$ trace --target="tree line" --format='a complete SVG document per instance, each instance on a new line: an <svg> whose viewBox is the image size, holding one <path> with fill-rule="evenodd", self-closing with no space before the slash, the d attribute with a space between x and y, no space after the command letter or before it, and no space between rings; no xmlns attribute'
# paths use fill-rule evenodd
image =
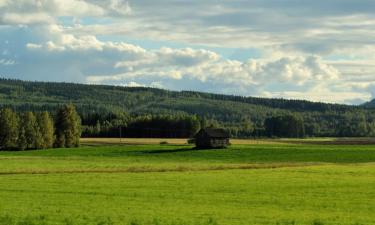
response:
<svg viewBox="0 0 375 225"><path fill-rule="evenodd" d="M201 127L201 122L197 116L179 115L146 115L134 117L116 117L113 115L112 120L105 120L105 122L100 121L100 116L93 116L93 118L99 119L92 125L84 125L82 135L84 137L120 137L118 136L133 138L187 138L193 136Z"/></svg>
<svg viewBox="0 0 375 225"><path fill-rule="evenodd" d="M69 105L65 105L58 109L55 115L51 116L47 111L35 113L31 111L23 112L17 112L9 108L4 108L0 110L0 150L30 150L51 148L78 147L80 143L81 127L81 120L74 106L70 104Z"/></svg>
<svg viewBox="0 0 375 225"><path fill-rule="evenodd" d="M190 137L201 128L210 127L217 127L226 129L233 138L281 137L299 138L304 137L368 137L375 136L375 120L363 113L358 112L334 113L326 116L330 119L323 118L318 114L309 114L286 112L281 112L269 115L262 115L263 119L259 122L247 117L238 116L234 122L224 122L214 115L201 117L196 115L192 116L188 114L155 115L149 114L135 116L124 113L119 113L99 114L95 113L82 115L84 123L82 135L85 137L130 137L180 138L186 138Z"/></svg>
<svg viewBox="0 0 375 225"><path fill-rule="evenodd" d="M79 137L82 132L82 137L121 137L144 138L190 138L201 128L210 127L220 127L226 129L233 138L278 137L285 137L296 138L317 136L321 134L325 136L360 137L375 135L375 121L362 113L355 112L338 113L330 115L330 121L318 121L321 117L315 114L310 114L281 112L270 115L264 119L262 123L255 122L248 117L239 116L236 123L224 123L214 115L201 117L184 113L164 114L160 115L156 114L132 115L125 112L89 112L85 111L79 116L73 105L68 105L61 108L52 116L47 112L15 112L7 107L0 111L0 149L37 149L55 147L73 147L79 145ZM81 132L81 120L83 124Z"/></svg>

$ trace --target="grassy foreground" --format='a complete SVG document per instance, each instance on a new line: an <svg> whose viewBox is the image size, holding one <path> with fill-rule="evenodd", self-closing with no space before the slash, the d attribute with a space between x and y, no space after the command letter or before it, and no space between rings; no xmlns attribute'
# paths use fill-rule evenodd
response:
<svg viewBox="0 0 375 225"><path fill-rule="evenodd" d="M234 145L226 150L214 150L196 151L187 145L102 145L85 146L78 149L65 149L19 152L0 152L0 224L36 224L123 224L130 225L145 224L190 225L219 224L223 225L252 224L375 224L375 146L371 145L288 144L264 143L265 144Z"/></svg>

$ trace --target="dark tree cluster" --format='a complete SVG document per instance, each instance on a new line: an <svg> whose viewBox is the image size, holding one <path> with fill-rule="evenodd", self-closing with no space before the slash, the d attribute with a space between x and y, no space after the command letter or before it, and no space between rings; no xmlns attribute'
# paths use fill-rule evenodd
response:
<svg viewBox="0 0 375 225"><path fill-rule="evenodd" d="M297 138L301 138L305 136L305 130L304 123L302 117L290 114L291 115L281 115L265 119L265 125L264 123L266 134L270 137L280 137Z"/></svg>
<svg viewBox="0 0 375 225"><path fill-rule="evenodd" d="M99 120L100 117L95 117L99 119L93 124L84 126L82 136L87 137L117 137L122 136L122 137L145 138L187 138L193 136L200 128L200 121L197 116L177 115L160 115L156 116L148 115L132 117L123 115L113 115L112 120L105 116L108 120Z"/></svg>
<svg viewBox="0 0 375 225"><path fill-rule="evenodd" d="M195 116L171 116L164 115L160 116L144 116L136 118L130 122L128 126L124 128L126 136L131 137L138 137L151 138L155 137L172 138L187 138L192 136L197 133L200 128L200 123L199 119Z"/></svg>
<svg viewBox="0 0 375 225"><path fill-rule="evenodd" d="M48 111L34 113L30 111L24 112L16 112L9 108L4 108L0 110L0 150L18 150L41 149L45 149L54 147L58 148L65 147L75 147L79 146L79 140L81 132L81 125L80 118L73 105L66 105L61 108L58 111L55 118L53 118Z"/></svg>

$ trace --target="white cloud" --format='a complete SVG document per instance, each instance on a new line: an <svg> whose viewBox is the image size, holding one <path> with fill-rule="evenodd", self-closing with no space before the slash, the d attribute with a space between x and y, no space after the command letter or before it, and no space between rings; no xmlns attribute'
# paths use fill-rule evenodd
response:
<svg viewBox="0 0 375 225"><path fill-rule="evenodd" d="M27 43L27 47L31 49L42 49L50 51L70 51L81 52L89 50L96 51L114 51L136 55L138 54L140 55L145 54L146 50L138 46L133 45L122 42L103 42L98 40L95 36L89 35L80 36L78 37L74 35L65 33L63 27L55 25L50 25L47 30L49 33L49 38L54 39L43 43Z"/></svg>
<svg viewBox="0 0 375 225"><path fill-rule="evenodd" d="M61 72L69 73L73 76L80 77L82 82L112 84L116 85L149 86L168 88L219 92L231 94L272 96L277 97L301 97L307 93L310 100L341 101L351 101L358 98L368 100L368 95L362 93L357 94L353 91L345 95L341 93L348 87L340 87L336 85L341 79L341 73L333 66L324 62L320 56L303 56L299 55L286 57L281 54L276 54L268 59L254 59L243 61L226 59L214 52L203 49L182 48L178 49L165 47L158 49L148 50L138 46L123 42L100 41L94 36L85 35L79 36L67 33L62 27L52 25L46 30L50 33L48 36L49 40L25 44L27 51L32 53L36 58L41 57L40 64L56 67L55 63L50 65L44 61L46 56L51 60L55 58L64 60L62 64L70 65L65 68L60 68ZM314 94L318 87L325 90L322 95ZM339 90L332 91L330 86L335 86ZM57 70L53 68L46 71Z"/></svg>
<svg viewBox="0 0 375 225"><path fill-rule="evenodd" d="M297 57L293 58L285 57L280 59L260 66L261 67L258 73L268 81L273 76L279 76L279 82L294 82L298 85L302 85L308 81L327 81L334 80L339 78L339 71L333 67L323 62L321 58L316 56L310 56L306 57Z"/></svg>
<svg viewBox="0 0 375 225"><path fill-rule="evenodd" d="M28 49L38 49L42 48L42 45L40 44L27 43L26 46Z"/></svg>
<svg viewBox="0 0 375 225"><path fill-rule="evenodd" d="M147 85L140 84L136 82L132 81L127 83L121 84L120 83L121 86L134 87L144 87Z"/></svg>
<svg viewBox="0 0 375 225"><path fill-rule="evenodd" d="M7 24L35 24L52 23L55 19L49 15L45 13L4 13L1 19L0 18L0 22Z"/></svg>
<svg viewBox="0 0 375 225"><path fill-rule="evenodd" d="M0 65L5 66L9 66L14 65L17 63L13 60L9 59L0 59Z"/></svg>
<svg viewBox="0 0 375 225"><path fill-rule="evenodd" d="M109 9L110 9L115 12L119 14L120 15L126 15L130 13L131 12L131 8L129 4L129 2L122 0L111 0L109 4Z"/></svg>
<svg viewBox="0 0 375 225"><path fill-rule="evenodd" d="M53 24L57 19L56 17L66 16L73 17L85 17L89 16L94 17L101 17L105 16L109 17L126 15L130 13L131 9L127 1L119 0L103 0L99 1L89 0L16 0L8 1L2 0L0 3L0 23L5 24Z"/></svg>
<svg viewBox="0 0 375 225"><path fill-rule="evenodd" d="M367 93L344 91L338 91L340 92L330 90L325 87L317 87L312 89L305 92L289 91L277 92L273 93L269 93L269 97L279 98L296 99L304 99L317 102L339 103L354 104L358 104L363 103L363 99L370 99L371 95Z"/></svg>

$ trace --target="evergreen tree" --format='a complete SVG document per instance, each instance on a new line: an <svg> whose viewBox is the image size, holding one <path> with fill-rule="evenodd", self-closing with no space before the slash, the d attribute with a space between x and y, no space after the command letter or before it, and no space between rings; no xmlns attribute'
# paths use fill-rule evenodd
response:
<svg viewBox="0 0 375 225"><path fill-rule="evenodd" d="M8 150L17 148L18 132L18 118L16 113L12 110L8 108L7 108L0 110L0 149L4 149Z"/></svg>
<svg viewBox="0 0 375 225"><path fill-rule="evenodd" d="M291 115L284 115L276 116L266 119L264 124L266 131L269 136L284 137L296 138L300 138L305 136L305 130L304 123L302 117L301 117L297 115L289 114Z"/></svg>
<svg viewBox="0 0 375 225"><path fill-rule="evenodd" d="M190 125L190 129L189 134L190 137L195 135L200 129L201 128L201 124L198 117L196 116L192 116L194 117L189 118Z"/></svg>
<svg viewBox="0 0 375 225"><path fill-rule="evenodd" d="M56 118L56 134L55 147L78 147L80 143L81 127L81 120L73 104L63 106L60 110L59 108Z"/></svg>
<svg viewBox="0 0 375 225"><path fill-rule="evenodd" d="M101 125L99 120L98 120L95 126L95 128L94 132L99 136L101 132Z"/></svg>
<svg viewBox="0 0 375 225"><path fill-rule="evenodd" d="M44 112L37 114L37 118L39 131L41 135L41 141L39 142L37 147L40 148L51 148L53 147L54 139L54 123L49 113L45 111L46 112Z"/></svg>

